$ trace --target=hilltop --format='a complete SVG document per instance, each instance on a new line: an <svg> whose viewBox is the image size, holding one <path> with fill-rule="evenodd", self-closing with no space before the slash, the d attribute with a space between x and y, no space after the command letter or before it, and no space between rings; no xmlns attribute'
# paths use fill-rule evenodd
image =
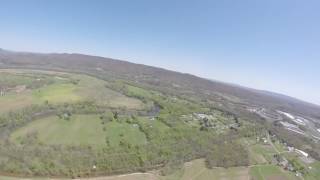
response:
<svg viewBox="0 0 320 180"><path fill-rule="evenodd" d="M216 100L227 97L230 102L235 103L239 100L243 103L249 106L264 106L267 108L278 108L295 113L300 113L315 118L319 118L320 107L316 105L309 103L287 96L274 93L247 88L226 83L209 80L195 76L190 74L180 73L159 68L138 64L131 63L126 61L94 56L78 54L65 54L52 53L50 54L5 51L3 50L0 55L0 60L1 68L22 68L48 69L62 71L68 71L84 73L97 76L104 78L116 78L125 79L133 82L137 82L150 87L165 91L168 89L173 89L181 94L189 95L187 93L199 93L204 96L212 98ZM224 101L220 103L224 105ZM233 96L236 100L233 101Z"/></svg>

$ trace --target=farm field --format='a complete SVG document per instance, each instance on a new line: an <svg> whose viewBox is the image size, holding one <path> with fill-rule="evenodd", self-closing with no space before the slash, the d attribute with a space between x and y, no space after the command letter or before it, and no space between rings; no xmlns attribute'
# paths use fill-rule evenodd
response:
<svg viewBox="0 0 320 180"><path fill-rule="evenodd" d="M273 158L273 155L277 153L277 152L269 143L257 142L257 139L253 139L247 138L241 140L247 146L249 155L250 165L259 165L272 163L271 162Z"/></svg>
<svg viewBox="0 0 320 180"><path fill-rule="evenodd" d="M118 146L121 140L129 142L133 145L145 144L146 140L145 136L138 128L124 122L123 123L115 122L111 122L104 124L101 123L101 121L97 115L74 115L69 120L61 119L56 116L52 116L37 120L34 121L19 129L12 133L11 138L15 142L20 144L24 144L25 137L30 138L33 134L38 142L45 144L52 145L83 145L106 146L106 140L107 138L111 146Z"/></svg>
<svg viewBox="0 0 320 180"><path fill-rule="evenodd" d="M1 82L0 90L4 93L0 97L0 113L4 113L13 110L22 108L32 104L39 105L46 103L55 104L59 104L84 101L94 101L101 105L117 108L122 107L132 109L142 109L146 107L140 100L128 97L105 87L106 82L95 78L84 75L63 73L55 72L19 70L15 71L11 70L3 71L2 69L0 76L0 84Z"/></svg>
<svg viewBox="0 0 320 180"><path fill-rule="evenodd" d="M276 151L271 147L273 146L267 145L257 144L250 147L253 157L255 157L257 162L260 163L264 163L271 162L274 154L276 154Z"/></svg>
<svg viewBox="0 0 320 180"><path fill-rule="evenodd" d="M268 162L264 156L265 155L256 152L250 148L249 147L248 153L249 151L250 163L251 164L253 165L258 164L264 164L268 163Z"/></svg>
<svg viewBox="0 0 320 180"><path fill-rule="evenodd" d="M32 96L35 102L43 102L47 101L54 104L66 102L74 102L79 101L82 99L81 96L76 94L75 91L77 90L77 86L73 84L69 83L58 83L43 87L34 91L32 94Z"/></svg>
<svg viewBox="0 0 320 180"><path fill-rule="evenodd" d="M200 159L185 163L184 167L173 174L165 177L161 177L162 180L175 180L179 179L180 180L215 180L225 179L236 180L248 180L249 178L249 172L248 168L244 167L239 167L224 169L226 168L218 168L208 169L205 164L205 162L203 159Z"/></svg>
<svg viewBox="0 0 320 180"><path fill-rule="evenodd" d="M275 165L256 165L258 166L251 167L250 170L250 176L255 180L296 180L294 179L298 180L300 178L296 178L293 173L291 173L287 171L282 170L281 168Z"/></svg>
<svg viewBox="0 0 320 180"><path fill-rule="evenodd" d="M309 166L313 168L309 171L309 174L304 178L307 180L315 180L319 179L320 175L320 162L317 162L313 163Z"/></svg>

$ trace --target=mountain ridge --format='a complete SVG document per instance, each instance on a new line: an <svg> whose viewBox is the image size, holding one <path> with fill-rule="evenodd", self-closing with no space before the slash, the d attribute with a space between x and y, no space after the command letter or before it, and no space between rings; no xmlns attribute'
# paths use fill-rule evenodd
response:
<svg viewBox="0 0 320 180"><path fill-rule="evenodd" d="M74 53L42 53L24 52L10 51L0 48L0 68L24 68L66 70L77 71L93 75L93 74L105 77L117 78L118 77L125 78L131 81L136 81L145 84L154 88L164 88L173 87L180 91L187 93L189 89L197 93L203 94L204 100L206 95L210 94L210 96L219 96L224 95L241 99L241 103L256 106L263 106L268 108L283 109L288 111L306 114L314 117L319 118L320 106L312 103L279 93L251 88L235 84L215 80L211 80L191 74L156 67L147 65L134 63L122 60L104 57Z"/></svg>

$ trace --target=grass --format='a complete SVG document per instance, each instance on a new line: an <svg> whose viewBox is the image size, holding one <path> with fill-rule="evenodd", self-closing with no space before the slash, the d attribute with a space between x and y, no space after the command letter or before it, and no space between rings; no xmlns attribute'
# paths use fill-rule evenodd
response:
<svg viewBox="0 0 320 180"><path fill-rule="evenodd" d="M312 168L313 169L309 170L309 174L304 178L307 180L316 180L320 179L320 162L318 161L310 165Z"/></svg>
<svg viewBox="0 0 320 180"><path fill-rule="evenodd" d="M81 80L78 85L79 88L76 93L83 97L86 97L87 100L93 100L97 102L97 104L104 105L115 108L124 107L130 109L139 109L139 110L144 108L144 105L140 100L133 98L128 97L120 93L110 89L105 86L106 82L92 77L81 75L77 75L76 79L81 79Z"/></svg>
<svg viewBox="0 0 320 180"><path fill-rule="evenodd" d="M251 165L262 164L266 164L272 161L274 153L275 155L276 153L276 152L273 148L273 147L267 144L265 144L257 143L256 139L252 139L246 138L247 139L242 139L242 142L247 145L249 154L250 162Z"/></svg>
<svg viewBox="0 0 320 180"><path fill-rule="evenodd" d="M14 94L9 94L5 96L0 97L0 113L5 113L14 110L22 108L27 106L33 103L32 95L30 93L26 92L25 93L18 95L18 96Z"/></svg>
<svg viewBox="0 0 320 180"><path fill-rule="evenodd" d="M0 70L0 84L3 85L12 86L16 86L21 84L25 84L27 85L31 84L34 80L34 78L21 75L17 74L10 73L6 72L1 72Z"/></svg>
<svg viewBox="0 0 320 180"><path fill-rule="evenodd" d="M278 179L285 180L293 180L297 178L291 173L283 170L279 167L275 165L260 165L258 166L254 166L250 168L250 174L253 179L258 180Z"/></svg>
<svg viewBox="0 0 320 180"><path fill-rule="evenodd" d="M23 73L18 70L12 70L7 72L0 72L0 84L7 84L15 86L24 85L29 85L37 81L38 77L42 77L49 81L54 82L49 85L43 85L42 87L35 89L27 89L19 93L11 92L7 92L5 96L0 96L0 113L5 113L11 111L17 110L32 104L43 104L46 100L53 104L59 104L89 100L90 101L95 101L97 104L114 108L124 107L124 108L141 110L146 108L143 102L135 98L131 98L105 87L106 82L89 76L76 74L62 74L58 72L34 71L23 71L25 77L16 73ZM5 74L5 76L1 75Z"/></svg>
<svg viewBox="0 0 320 180"><path fill-rule="evenodd" d="M267 162L267 161L262 154L255 152L250 148L249 147L249 152L250 164L266 164Z"/></svg>
<svg viewBox="0 0 320 180"><path fill-rule="evenodd" d="M132 96L144 97L151 98L152 96L151 92L138 87L133 86L129 85L127 85L128 94Z"/></svg>
<svg viewBox="0 0 320 180"><path fill-rule="evenodd" d="M287 151L285 147L284 148L284 144L283 146L279 141L275 141L277 142L273 143L275 147L279 152L283 152Z"/></svg>
<svg viewBox="0 0 320 180"><path fill-rule="evenodd" d="M78 101L82 99L80 96L75 93L76 89L77 89L76 85L69 83L68 84L64 83L60 83L56 84L53 84L39 89L34 91L33 93L34 99L36 102L38 100L43 102L45 101L49 101L49 103L54 103L73 102Z"/></svg>
<svg viewBox="0 0 320 180"><path fill-rule="evenodd" d="M257 144L250 147L251 148L251 152L253 152L254 156L255 156L259 159L257 159L259 163L265 163L263 159L264 159L268 162L271 162L273 158L273 155L276 154L275 150L271 147L273 146L267 145ZM261 157L262 155L263 157L263 158Z"/></svg>
<svg viewBox="0 0 320 180"><path fill-rule="evenodd" d="M243 167L229 168L227 169L223 168L219 168L209 169L207 168L203 159L198 159L200 160L195 160L185 164L183 168L170 175L161 178L164 180L191 180L189 179L196 180L213 180L224 179L233 180L231 179L238 180L245 180L249 179L249 177L248 168Z"/></svg>
<svg viewBox="0 0 320 180"><path fill-rule="evenodd" d="M120 143L120 141L123 141L130 144L135 145L139 145L147 143L147 141L145 135L138 129L140 128L127 123L121 123L114 121L112 122L110 122L105 125L106 129L106 136L111 146L118 146Z"/></svg>
<svg viewBox="0 0 320 180"><path fill-rule="evenodd" d="M115 146L119 145L121 139L133 145L146 143L146 139L143 133L138 129L129 124L125 123L111 122L104 125L101 122L98 116L94 115L75 115L69 120L59 119L58 117L52 116L34 121L19 129L13 132L10 139L18 143L22 143L25 137L32 133L36 133L38 141L45 144L74 145L92 145L97 147L106 146L106 138L108 138L111 146ZM104 132L103 127L106 127Z"/></svg>
<svg viewBox="0 0 320 180"><path fill-rule="evenodd" d="M205 180L214 179L218 180L222 179L239 180L246 180L249 178L248 169L243 167L236 167L234 168L230 168L226 169L222 168L218 168L211 170L204 171L202 174L195 178L197 180Z"/></svg>
<svg viewBox="0 0 320 180"><path fill-rule="evenodd" d="M166 125L165 124L158 120L152 120L149 118L139 118L140 123L144 124L143 125L151 128L159 134L161 134L165 133L169 130L171 129Z"/></svg>

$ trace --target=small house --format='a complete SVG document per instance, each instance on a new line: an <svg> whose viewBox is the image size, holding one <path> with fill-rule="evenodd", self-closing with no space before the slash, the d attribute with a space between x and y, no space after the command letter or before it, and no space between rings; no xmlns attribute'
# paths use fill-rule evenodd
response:
<svg viewBox="0 0 320 180"><path fill-rule="evenodd" d="M262 138L263 141L266 145L268 142L267 138L263 137L265 138Z"/></svg>
<svg viewBox="0 0 320 180"><path fill-rule="evenodd" d="M293 152L295 148L290 146L287 147L289 152Z"/></svg>
<svg viewBox="0 0 320 180"><path fill-rule="evenodd" d="M281 162L278 164L284 168L287 168L289 164L288 160L284 158L282 158Z"/></svg>

